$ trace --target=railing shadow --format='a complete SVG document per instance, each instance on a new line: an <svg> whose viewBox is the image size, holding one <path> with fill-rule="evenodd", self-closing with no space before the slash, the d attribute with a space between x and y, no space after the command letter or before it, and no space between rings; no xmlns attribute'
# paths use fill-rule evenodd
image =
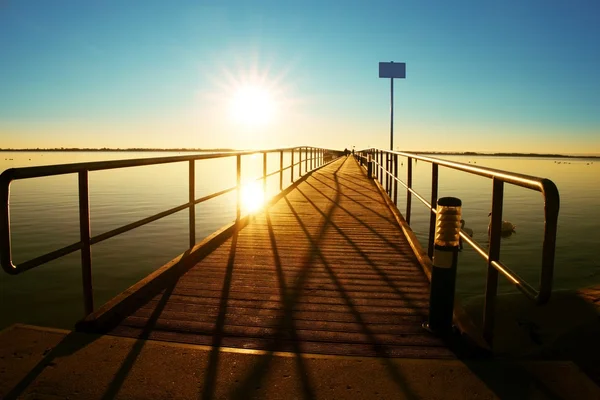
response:
<svg viewBox="0 0 600 400"><path fill-rule="evenodd" d="M233 399L244 399L249 391L263 379L267 373L269 365L273 358L275 351L280 350L281 344L289 334L291 341L295 360L300 373L303 399L315 399L314 392L301 354L300 341L298 337L294 319L294 307L300 297L302 288L309 277L311 268L317 256L319 245L325 237L328 226L327 220L320 226L315 240L311 240L309 232L305 232L310 242L310 248L302 261L302 270L295 278L295 282L292 288L288 288L285 279L280 255L277 244L272 222L270 217L269 210L265 210L266 215L269 237L277 273L277 278L281 293L283 304L283 308L279 317L279 321L276 325L274 338L266 352L258 360L249 374L231 392L229 397ZM299 218L288 198L282 198L297 218ZM211 398L206 391L201 398L206 399ZM328 214L333 213L335 206L328 209ZM343 163L341 163L338 170L342 167Z"/></svg>
<svg viewBox="0 0 600 400"><path fill-rule="evenodd" d="M212 338L212 348L209 355L205 381L201 398L204 399L209 399L213 398L217 379L217 374L222 341L230 291L236 252L239 230L236 230L233 235L222 289L218 314Z"/></svg>
<svg viewBox="0 0 600 400"><path fill-rule="evenodd" d="M238 399L244 398L267 374L269 365L273 358L273 353L278 350L283 339L288 335L291 339L293 351L302 381L302 394L305 399L314 398L314 394L301 353L301 349L294 318L294 308L302 293L303 287L307 281L316 261L321 262L352 315L361 328L361 332L366 336L376 355L380 356L388 372L405 398L411 398L415 397L399 370L390 360L384 357L390 356L384 347L378 340L352 301L341 282L337 278L331 266L321 250L321 246L326 237L327 231L334 229L339 232L340 228L333 222L333 214L339 209L339 205L342 194L339 185L337 179L334 199L324 196L330 200L329 208L325 211L320 210L313 202L312 206L322 215L322 221L316 235L312 236L308 226L287 197L283 198L310 245L302 263L303 268L295 280L292 288L287 287L283 274L281 258L279 252L270 217L267 210L267 221L270 241L273 252L280 287L283 299L283 307L279 322L276 329L275 339L266 354L262 355L244 380L231 391L231 398ZM343 164L348 160L344 160L332 175L337 176Z"/></svg>
<svg viewBox="0 0 600 400"><path fill-rule="evenodd" d="M140 354L146 342L153 330L173 291L173 290L179 279L177 278L168 283L157 305L141 333L122 363L101 399L108 400L115 398Z"/></svg>
<svg viewBox="0 0 600 400"><path fill-rule="evenodd" d="M47 366L54 364L55 360L71 355L78 352L99 339L102 335L93 335L83 334L75 332L71 332L66 336L41 359L10 391L8 391L4 397L0 397L6 400L18 399L34 381L40 376Z"/></svg>

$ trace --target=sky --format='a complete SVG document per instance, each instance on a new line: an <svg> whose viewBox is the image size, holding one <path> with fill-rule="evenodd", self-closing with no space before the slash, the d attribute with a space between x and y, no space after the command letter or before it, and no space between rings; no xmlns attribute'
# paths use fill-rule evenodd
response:
<svg viewBox="0 0 600 400"><path fill-rule="evenodd" d="M0 0L0 148L92 147L199 148L273 148L306 145L340 149L373 147L390 148L390 80L378 78L378 62L406 62L406 79L394 79L394 147L401 150L600 154L600 2L596 0L412 1L176 1L62 1Z"/></svg>

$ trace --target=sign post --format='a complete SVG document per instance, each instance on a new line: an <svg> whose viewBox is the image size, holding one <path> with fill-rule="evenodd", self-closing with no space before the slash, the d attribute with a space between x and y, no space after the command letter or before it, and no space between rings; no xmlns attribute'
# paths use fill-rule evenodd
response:
<svg viewBox="0 0 600 400"><path fill-rule="evenodd" d="M393 119L394 97L394 78L399 78L403 79L406 78L406 63L397 63L391 62L379 62L379 78L390 78L390 99L391 103L390 112L390 150L393 151Z"/></svg>

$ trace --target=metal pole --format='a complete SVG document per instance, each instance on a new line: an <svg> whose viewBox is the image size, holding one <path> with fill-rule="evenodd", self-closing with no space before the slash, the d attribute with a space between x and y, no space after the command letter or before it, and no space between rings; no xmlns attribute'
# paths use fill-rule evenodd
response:
<svg viewBox="0 0 600 400"><path fill-rule="evenodd" d="M236 215L236 219L238 222L241 216L241 155L238 154L236 158L237 182L237 200Z"/></svg>
<svg viewBox="0 0 600 400"><path fill-rule="evenodd" d="M280 191L282 191L283 183L283 151L284 150L280 151L280 187Z"/></svg>
<svg viewBox="0 0 600 400"><path fill-rule="evenodd" d="M82 277L84 304L84 310L86 316L90 314L94 311L93 300L92 275L91 266L91 244L90 240L91 234L90 223L89 200L88 171L86 170L78 173L79 193L79 205L80 227L81 255Z"/></svg>
<svg viewBox="0 0 600 400"><path fill-rule="evenodd" d="M390 121L390 150L393 151L393 126L394 106L394 80L392 77L390 81L391 82L390 97L391 101L390 114L391 114Z"/></svg>
<svg viewBox="0 0 600 400"><path fill-rule="evenodd" d="M291 183L295 182L294 181L294 155L295 149L292 149L291 152Z"/></svg>
<svg viewBox="0 0 600 400"><path fill-rule="evenodd" d="M267 174L267 152L263 152L263 193L266 199L266 194Z"/></svg>
<svg viewBox="0 0 600 400"><path fill-rule="evenodd" d="M299 177L303 176L302 175L302 147L300 147L299 150Z"/></svg>
<svg viewBox="0 0 600 400"><path fill-rule="evenodd" d="M309 164L308 163L308 147L305 147L305 160L304 158L305 166L305 173L309 172L308 171Z"/></svg>
<svg viewBox="0 0 600 400"><path fill-rule="evenodd" d="M195 160L190 160L189 163L189 244L190 250L195 244L195 203L194 205L195 197Z"/></svg>
<svg viewBox="0 0 600 400"><path fill-rule="evenodd" d="M412 195L410 191L411 188L412 190L412 158L408 156L407 161L407 188L406 211L406 221L408 225L410 225L411 215L411 209Z"/></svg>
<svg viewBox="0 0 600 400"><path fill-rule="evenodd" d="M498 261L500 256L501 231L503 200L503 194L504 182L494 177L493 180L492 208L489 237L488 263L486 289L484 304L483 327L483 337L491 348L493 344L496 299L498 283L498 271L492 264L493 261Z"/></svg>
<svg viewBox="0 0 600 400"><path fill-rule="evenodd" d="M398 156L396 153L394 156L394 177L395 177L393 186L394 200L393 200L396 207L398 207L398 160Z"/></svg>
<svg viewBox="0 0 600 400"><path fill-rule="evenodd" d="M438 186L438 164L433 163L432 166L432 174L431 197L431 206L434 210L437 208ZM428 244L428 256L433 260L434 248L434 239L435 231L436 215L432 210L430 213L429 235Z"/></svg>

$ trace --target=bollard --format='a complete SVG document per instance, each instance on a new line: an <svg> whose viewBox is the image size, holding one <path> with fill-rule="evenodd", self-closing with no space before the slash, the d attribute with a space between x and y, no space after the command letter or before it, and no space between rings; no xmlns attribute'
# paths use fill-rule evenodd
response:
<svg viewBox="0 0 600 400"><path fill-rule="evenodd" d="M424 328L437 335L444 336L452 332L452 324L457 263L460 233L461 207L461 200L453 197L439 198L437 204L436 227L434 245L433 265L431 275L429 318L428 322L423 324Z"/></svg>

